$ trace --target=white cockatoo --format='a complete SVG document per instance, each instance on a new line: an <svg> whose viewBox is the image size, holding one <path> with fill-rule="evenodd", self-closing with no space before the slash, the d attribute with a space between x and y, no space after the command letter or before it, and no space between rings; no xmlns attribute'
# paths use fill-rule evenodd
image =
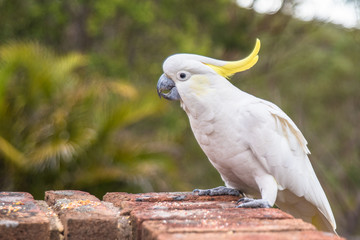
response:
<svg viewBox="0 0 360 240"><path fill-rule="evenodd" d="M240 90L229 82L228 78L234 74L251 68L258 60L258 54L261 42L257 39L255 47L251 54L243 60L235 61L223 61L192 54L176 54L167 58L163 65L164 74L160 77L157 86L158 94L168 100L180 100L181 106L188 115L191 127L196 139L212 164L220 174L226 186L205 190L193 190L201 195L220 195L225 194L238 195L242 194L247 197L240 199L238 207L271 207L276 204L279 208L316 226L321 230L335 232L336 224L330 205L313 169L308 157L309 152L305 138L292 120L278 107L273 103L260 99Z"/></svg>

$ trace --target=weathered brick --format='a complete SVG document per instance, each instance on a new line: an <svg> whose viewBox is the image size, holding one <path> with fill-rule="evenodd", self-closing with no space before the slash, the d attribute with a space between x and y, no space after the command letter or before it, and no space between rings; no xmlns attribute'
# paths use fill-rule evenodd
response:
<svg viewBox="0 0 360 240"><path fill-rule="evenodd" d="M234 232L243 231L280 231L303 230L314 230L315 228L310 224L306 223L299 219L295 219L277 209L214 209L198 209L196 210L153 211L137 212L132 212L133 224L137 230L136 235L139 236L138 239L147 239L146 236L150 236L157 235L164 232L205 232L225 232L230 231Z"/></svg>
<svg viewBox="0 0 360 240"><path fill-rule="evenodd" d="M244 224L243 225L251 220L250 224L254 224L257 222L265 223L265 220L272 220L293 219L293 217L277 209L252 209L235 208L231 209L204 209L182 210L135 210L131 212L131 217L134 231L134 235L139 236L141 235L142 228L142 224L144 221L155 220L163 220L160 222L165 222L167 226L176 227L176 226L180 227L183 222L181 221L176 222L175 220L185 220L185 226L202 228L206 228L209 226L212 228L217 227L222 228L225 226L232 226L236 225L241 228L240 222ZM306 224L309 228L314 229L313 225ZM260 226L264 226L264 224L260 224ZM245 227L249 227L247 224ZM298 225L293 226L297 227Z"/></svg>
<svg viewBox="0 0 360 240"><path fill-rule="evenodd" d="M337 237L332 234L327 233L318 231L286 231L284 232L222 232L196 233L192 232L178 233L160 233L159 235L152 237L144 238L144 240L198 240L202 239L211 240L236 240L240 239L255 240L295 240L293 239L300 240L344 240L343 238Z"/></svg>
<svg viewBox="0 0 360 240"><path fill-rule="evenodd" d="M59 216L64 228L64 233L65 239L77 239L75 240L90 239L117 239L119 238L117 213L112 209L109 208L94 196L88 193L80 191L72 191L47 191L45 194L45 200L55 211Z"/></svg>
<svg viewBox="0 0 360 240"><path fill-rule="evenodd" d="M120 212L119 208L114 206L112 203L103 201L102 203L112 210L117 213L118 223L118 230L119 236L118 234L118 239L123 240L131 240L133 239L131 223L130 218L130 216L125 215L125 216L120 214Z"/></svg>
<svg viewBox="0 0 360 240"><path fill-rule="evenodd" d="M225 222L224 224L230 225L228 224L243 222L248 219L265 221L268 220L294 219L289 214L284 213L277 209L251 209L236 208L232 209L204 209L182 210L136 210L132 211L130 216L132 220L133 226L138 232L141 231L141 226L142 222L152 220L176 220L197 221L198 225L211 223L214 224ZM307 224L308 227L315 228L311 225Z"/></svg>
<svg viewBox="0 0 360 240"><path fill-rule="evenodd" d="M44 212L50 223L50 239L53 240L60 240L64 239L64 234L63 236L64 229L62 224L60 220L57 215L52 208L48 206L46 202L41 200L37 200L36 203L38 205L42 212Z"/></svg>
<svg viewBox="0 0 360 240"><path fill-rule="evenodd" d="M146 221L142 225L141 239L151 239L162 233L207 233L211 232L216 233L222 233L230 232L234 233L241 232L276 232L293 231L316 230L311 224L306 223L299 219L265 219L243 218L239 217L234 219L230 218L207 219L191 219Z"/></svg>
<svg viewBox="0 0 360 240"><path fill-rule="evenodd" d="M18 193L0 192L0 239L121 239L129 240L133 239L156 240L188 239L192 240L199 239L292 239L321 239L330 240L341 239L332 234L318 231L310 224L306 223L300 219L296 219L278 209L251 209L235 208L237 197L231 196L198 196L191 193L149 193L143 194L111 193L105 194L103 203L94 196L88 193L80 191L47 191L45 198L47 204L43 201L35 201L29 193Z"/></svg>
<svg viewBox="0 0 360 240"><path fill-rule="evenodd" d="M45 201L50 205L55 205L57 200L61 199L76 200L83 200L96 201L100 201L99 199L92 195L86 192L75 190L61 190L57 191L46 191L45 194Z"/></svg>
<svg viewBox="0 0 360 240"><path fill-rule="evenodd" d="M224 202L216 202L216 204L207 202L174 202L174 201L169 202L158 203L154 202L152 206L146 206L146 208L139 206L132 210L130 214L132 222L133 232L135 239L143 239L142 227L143 227L142 223L152 220L162 220L160 223L166 222L166 226L173 228L182 228L183 231L190 227L204 230L205 232L209 230L209 226L212 229L216 228L219 231L226 226L231 227L229 226L247 228L253 225L261 219L264 220L289 219L293 219L293 217L277 209L251 209L235 208L235 203L233 202L228 203ZM302 223L308 227L308 229L314 229L314 227L299 220L300 221L292 225L294 229L300 227L299 223ZM257 224L263 229L271 229L275 228L268 224L267 226L263 224ZM185 220L185 225L180 225L184 221L172 222L176 220ZM158 230L162 228L158 226L153 229ZM216 200L217 197L211 197L212 201ZM202 198L202 201L209 200L205 198ZM193 225L189 225L192 221ZM239 225L241 221L242 225ZM201 207L206 206L206 208Z"/></svg>
<svg viewBox="0 0 360 240"><path fill-rule="evenodd" d="M152 220L182 219L273 219L294 219L290 214L285 213L278 209L270 208L260 208L256 209L244 208L234 208L232 209L180 209L182 210L174 209L169 210L167 209L155 209L151 210L137 209L131 212L131 216L139 221Z"/></svg>
<svg viewBox="0 0 360 240"><path fill-rule="evenodd" d="M121 209L121 216L127 218L123 222L122 228L132 229L132 234L135 240L141 231L141 228L137 228L141 225L141 218L138 222L132 215L129 219L128 215L132 212L146 212L147 210L150 215L152 210L159 211L186 210L185 211L193 209L219 209L234 208L239 197L229 196L218 196L214 197L206 196L201 196L195 195L189 192L155 193L133 194L118 192L113 193L107 193L103 198L104 201L111 202Z"/></svg>
<svg viewBox="0 0 360 240"><path fill-rule="evenodd" d="M236 196L200 196L196 194L192 194L191 192L164 192L154 193L156 192L147 193L133 194L122 192L111 192L104 195L103 200L108 202L112 202L116 206L120 206L121 202L127 201L144 202L160 202L169 201L173 202L180 201L182 202L187 201L207 201L228 202L235 202L240 198Z"/></svg>
<svg viewBox="0 0 360 240"><path fill-rule="evenodd" d="M234 208L239 197L229 196L217 196L213 197L207 196L201 196L195 195L189 192L158 193L134 194L125 193L119 192L113 192L111 193L107 193L103 198L104 201L110 202L121 209L121 215L129 215L131 211L136 210L142 210L161 209L165 210L180 209L202 209L223 208L221 209L230 208Z"/></svg>
<svg viewBox="0 0 360 240"><path fill-rule="evenodd" d="M338 239L335 235L317 231L313 225L306 223L300 219L296 219L278 209L252 209L234 208L239 197L233 196L216 196L212 197L195 195L191 193L153 193L139 194L117 193L107 193L103 199L112 203L120 208L122 215L129 215L131 220L128 224L132 227L132 232L134 239L217 239L237 239L241 238L252 239L295 239L328 239Z"/></svg>
<svg viewBox="0 0 360 240"><path fill-rule="evenodd" d="M50 233L49 220L36 204L34 199L31 194L23 192L0 192L0 239L24 239L28 240L49 239L50 237Z"/></svg>

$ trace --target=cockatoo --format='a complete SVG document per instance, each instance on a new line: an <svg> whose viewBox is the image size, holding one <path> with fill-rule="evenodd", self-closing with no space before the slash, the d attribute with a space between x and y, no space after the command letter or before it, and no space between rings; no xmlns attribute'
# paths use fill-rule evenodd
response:
<svg viewBox="0 0 360 240"><path fill-rule="evenodd" d="M260 42L257 38L255 47L251 54L243 60L235 61L224 61L193 54L176 54L167 58L163 64L163 72L157 84L157 91L160 97L170 100L180 100L181 106L187 114L193 132L197 141L211 163L220 174L226 186L203 190L196 189L199 195L220 195L224 194L237 195L242 194L247 197L240 199L238 207L255 208L268 208L275 205L294 216L314 224L318 229L335 233L336 223L328 200L319 182L308 157L309 151L305 138L293 121L275 104L251 95L239 89L233 85L228 80L233 74L247 70L257 63L260 46Z"/></svg>

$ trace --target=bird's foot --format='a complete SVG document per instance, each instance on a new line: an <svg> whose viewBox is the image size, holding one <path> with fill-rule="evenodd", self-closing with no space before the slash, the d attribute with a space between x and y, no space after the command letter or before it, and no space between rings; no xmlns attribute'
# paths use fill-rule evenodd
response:
<svg viewBox="0 0 360 240"><path fill-rule="evenodd" d="M241 191L240 191L236 189L230 188L224 186L220 186L215 188L209 189L194 189L193 191L194 195L196 193L201 196L207 195L208 196L214 196L225 195L238 196L242 195Z"/></svg>
<svg viewBox="0 0 360 240"><path fill-rule="evenodd" d="M242 198L237 201L238 205L235 207L240 208L271 208L271 206L267 200L261 199L254 199L245 197L243 198Z"/></svg>

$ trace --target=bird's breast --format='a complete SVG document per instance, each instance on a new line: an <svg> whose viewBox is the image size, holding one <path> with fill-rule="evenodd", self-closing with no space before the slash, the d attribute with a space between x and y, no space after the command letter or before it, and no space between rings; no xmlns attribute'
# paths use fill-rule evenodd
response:
<svg viewBox="0 0 360 240"><path fill-rule="evenodd" d="M225 124L225 122L215 118L214 121L193 121L192 125L194 134L200 146L212 164L218 171L227 185L228 186L239 189L249 194L254 195L258 194L258 189L253 174L255 174L262 169L255 160L252 152L244 138L245 134L242 134L242 130L237 129L229 123Z"/></svg>
<svg viewBox="0 0 360 240"><path fill-rule="evenodd" d="M190 123L195 137L200 145L201 146L207 146L211 144L211 140L216 136L214 136L215 130L215 126L214 122L215 120L213 116L209 118L209 115L214 115L208 113L207 116L207 120L206 118L196 119L190 117Z"/></svg>
<svg viewBox="0 0 360 240"><path fill-rule="evenodd" d="M237 125L232 118L225 113L220 111L216 112L214 112L205 114L204 117L192 118L194 117L189 117L191 126L196 139L203 150L209 158L214 160L219 159L231 158L232 157L240 152L244 151L248 148L244 144L244 136L242 128Z"/></svg>
<svg viewBox="0 0 360 240"><path fill-rule="evenodd" d="M214 167L218 170L227 186L229 186L240 189L249 194L256 195L258 190L254 176L258 175L264 169L256 159L249 144L249 127L243 122L247 117L242 105L238 102L234 102L231 104L218 104L218 108L204 109L203 112L206 115L197 115L196 117L189 115L190 124L194 134L200 146L211 162Z"/></svg>

